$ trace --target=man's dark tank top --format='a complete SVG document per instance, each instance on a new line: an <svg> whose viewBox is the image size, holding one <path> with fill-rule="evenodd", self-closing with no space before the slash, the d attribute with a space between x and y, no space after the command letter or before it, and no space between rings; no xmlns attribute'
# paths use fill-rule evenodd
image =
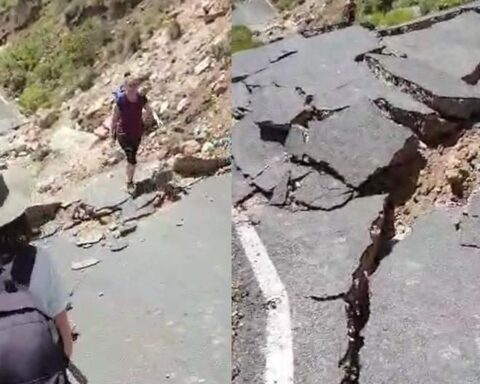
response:
<svg viewBox="0 0 480 384"><path fill-rule="evenodd" d="M139 95L136 102L129 101L125 93L118 100L117 104L119 108L121 117L118 129L118 135L124 135L128 138L136 140L140 139L142 137L144 129L142 117L142 112L144 107L147 102L147 97Z"/></svg>

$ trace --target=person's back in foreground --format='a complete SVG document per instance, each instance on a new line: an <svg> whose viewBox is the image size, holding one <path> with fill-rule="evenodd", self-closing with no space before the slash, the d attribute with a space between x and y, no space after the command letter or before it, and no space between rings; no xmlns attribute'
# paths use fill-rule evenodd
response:
<svg viewBox="0 0 480 384"><path fill-rule="evenodd" d="M146 97L139 92L139 80L127 72L125 76L125 81L123 91L116 100L111 121L111 133L112 139L117 140L127 156L127 167L126 171L127 177L127 189L132 193L134 189L134 177L137 160L137 154L144 132L144 125L142 113L145 108L150 118L153 114Z"/></svg>
<svg viewBox="0 0 480 384"><path fill-rule="evenodd" d="M45 250L30 245L32 232L26 214L23 213L16 217L12 216L12 209L5 202L0 208L0 384L68 384L66 370L73 346L72 334L66 310L68 294L64 291L51 259Z"/></svg>

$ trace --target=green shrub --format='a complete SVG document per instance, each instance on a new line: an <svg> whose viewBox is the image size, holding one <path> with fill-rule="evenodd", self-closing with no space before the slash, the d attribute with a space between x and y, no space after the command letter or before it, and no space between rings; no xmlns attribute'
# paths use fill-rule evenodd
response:
<svg viewBox="0 0 480 384"><path fill-rule="evenodd" d="M25 108L26 112L34 112L36 108L61 101L59 95L63 93L62 89L71 89L73 85L85 89L91 86L92 77L86 70L94 64L99 50L109 39L109 35L100 20L94 19L89 20L74 30L64 33L54 20L47 19L33 27L29 35L4 50L0 55L0 86L8 90L11 95L20 97L20 104Z"/></svg>
<svg viewBox="0 0 480 384"><path fill-rule="evenodd" d="M99 48L103 46L103 44L109 40L109 34L99 19L90 19L77 29L66 35L60 47L60 51L65 55L77 66L93 65Z"/></svg>
<svg viewBox="0 0 480 384"><path fill-rule="evenodd" d="M422 0L395 0L392 6L393 9L400 8L405 8L419 5L419 2Z"/></svg>
<svg viewBox="0 0 480 384"><path fill-rule="evenodd" d="M387 27L401 24L412 20L416 16L411 8L398 8L390 11L384 14L380 12L376 12L362 17L362 21L366 21L378 27Z"/></svg>
<svg viewBox="0 0 480 384"><path fill-rule="evenodd" d="M399 8L390 11L386 13L383 19L383 25L388 26L392 26L401 24L413 20L415 17L413 10L409 8Z"/></svg>
<svg viewBox="0 0 480 384"><path fill-rule="evenodd" d="M439 0L437 5L437 9L439 10L443 10L462 5L469 2L471 0Z"/></svg>
<svg viewBox="0 0 480 384"><path fill-rule="evenodd" d="M10 8L16 5L17 4L17 0L0 0L0 11Z"/></svg>
<svg viewBox="0 0 480 384"><path fill-rule="evenodd" d="M372 14L377 12L384 13L389 12L387 11L391 10L393 4L393 0L365 0L362 4L362 10L364 14Z"/></svg>
<svg viewBox="0 0 480 384"><path fill-rule="evenodd" d="M51 91L47 89L43 86L38 84L33 84L25 88L20 96L19 103L24 108L26 112L31 113L42 107L50 107L51 105L52 96Z"/></svg>
<svg viewBox="0 0 480 384"><path fill-rule="evenodd" d="M250 49L261 46L263 44L254 40L252 33L248 27L244 26L233 26L232 31L231 54L244 50Z"/></svg>
<svg viewBox="0 0 480 384"><path fill-rule="evenodd" d="M413 10L409 7L418 6L422 15L458 6L466 3L470 0L396 0L393 2L390 0L366 0L361 5L360 20L370 22L375 25L388 26L400 24L411 20L415 17Z"/></svg>

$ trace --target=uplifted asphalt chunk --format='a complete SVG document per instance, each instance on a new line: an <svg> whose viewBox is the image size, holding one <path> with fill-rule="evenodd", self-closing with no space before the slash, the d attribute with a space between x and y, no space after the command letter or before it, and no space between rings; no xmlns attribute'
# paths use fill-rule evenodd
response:
<svg viewBox="0 0 480 384"><path fill-rule="evenodd" d="M306 147L306 142L305 138L307 133L305 128L297 125L293 125L289 130L285 143L285 148L288 153L293 156L301 158L305 153Z"/></svg>
<svg viewBox="0 0 480 384"><path fill-rule="evenodd" d="M346 106L353 105L363 98L367 97L382 106L384 110L388 112L392 120L411 129L425 142L435 144L442 138L456 131L458 124L444 119L435 111L424 104L416 100L410 95L375 78L372 72L364 62L358 63L352 62L348 64L350 74L355 74L355 79L347 82L330 91L326 91L320 87L314 96L313 103L318 110L338 110Z"/></svg>
<svg viewBox="0 0 480 384"><path fill-rule="evenodd" d="M272 162L284 157L284 149L281 143L264 141L260 139L260 129L252 120L248 115L232 127L232 152L235 163L242 173L254 178L268 166Z"/></svg>
<svg viewBox="0 0 480 384"><path fill-rule="evenodd" d="M477 192L472 195L469 200L467 212L462 216L459 227L460 231L460 243L462 246L469 247L480 248L480 193Z"/></svg>
<svg viewBox="0 0 480 384"><path fill-rule="evenodd" d="M480 91L445 72L438 70L419 60L411 59L403 59L389 56L374 54L370 54L365 57L373 71L386 80L392 82L401 87L406 92L410 93L416 98L438 112L445 117L449 117L467 119L480 114Z"/></svg>
<svg viewBox="0 0 480 384"><path fill-rule="evenodd" d="M480 218L467 216L462 219L460 226L460 233L461 235L460 240L460 244L465 247L480 248Z"/></svg>
<svg viewBox="0 0 480 384"><path fill-rule="evenodd" d="M326 164L344 178L345 183L356 188L377 172L396 162L398 156L406 146L407 140L414 136L410 130L393 122L383 115L379 109L368 100L362 99L359 103L349 108L337 113L322 121L314 121L309 124L310 132L310 137L306 147L306 154L318 163Z"/></svg>
<svg viewBox="0 0 480 384"><path fill-rule="evenodd" d="M480 15L475 12L466 12L452 19L436 23L429 28L419 30L397 35L385 37L383 40L388 50L399 52L406 54L408 58L420 60L438 70L448 73L457 79L459 79L471 72L480 61Z"/></svg>
<svg viewBox="0 0 480 384"><path fill-rule="evenodd" d="M232 81L235 82L242 80L256 73L260 72L273 65L295 55L299 47L305 39L300 35L296 35L259 48L244 51L234 54L232 58Z"/></svg>
<svg viewBox="0 0 480 384"><path fill-rule="evenodd" d="M353 26L344 29L338 30L307 39L300 40L297 44L298 53L269 67L268 68L249 77L245 82L250 85L266 86L274 84L292 88L300 87L307 93L319 93L333 90L344 85L357 78L357 74L350 70L357 56L380 48L379 42L374 33L359 26ZM233 65L235 69L235 55Z"/></svg>
<svg viewBox="0 0 480 384"><path fill-rule="evenodd" d="M477 217L480 218L480 191L475 191L477 192L473 193L469 199L468 207L467 211L469 216L473 217Z"/></svg>
<svg viewBox="0 0 480 384"><path fill-rule="evenodd" d="M361 352L360 362L362 366L361 381L365 383L411 383L416 382L424 384L453 383L477 383L480 376L480 356L478 352L478 328L480 316L478 280L480 273L480 250L459 247L458 236L451 221L444 212L437 211L417 221L412 234L396 246L391 254L383 260L379 268L370 281L370 318L364 331L365 345Z"/></svg>
<svg viewBox="0 0 480 384"><path fill-rule="evenodd" d="M269 163L265 168L258 176L254 178L252 182L257 186L263 191L268 193L272 192L274 188L281 183L285 176L285 173L290 170L290 164L284 157L279 157L269 162Z"/></svg>
<svg viewBox="0 0 480 384"><path fill-rule="evenodd" d="M264 207L258 217L260 221L258 230L268 252L281 276L281 280L288 285L296 286L301 279L303 283L290 292L306 296L310 295L325 296L338 294L347 291L351 284L351 275L357 266L361 255L371 242L369 227L383 209L385 195L374 196L355 199L344 207L334 211L301 211L293 213L276 207Z"/></svg>
<svg viewBox="0 0 480 384"><path fill-rule="evenodd" d="M311 295L321 296L336 295L347 290L351 283L351 275L358 265L360 256L371 242L368 228L382 210L385 196L373 196L354 200L343 208L331 212L317 211L290 212L283 209L269 206L262 209L258 217L260 221L257 229L270 257L274 264L289 296L293 334L296 381L300 383L340 383L344 372L338 368L338 361L346 347L346 323L343 300L329 302L315 302L307 297Z"/></svg>
<svg viewBox="0 0 480 384"><path fill-rule="evenodd" d="M250 104L250 98L251 96L245 84L241 82L232 84L232 111L234 116L242 116L247 111Z"/></svg>
<svg viewBox="0 0 480 384"><path fill-rule="evenodd" d="M300 187L294 191L293 196L295 201L307 207L312 208L326 210L330 210L341 206L351 199L353 191L342 182L330 175L313 171L303 179L300 182Z"/></svg>
<svg viewBox="0 0 480 384"><path fill-rule="evenodd" d="M272 198L271 196L270 203L272 205L276 205L281 206L285 204L288 194L288 188L290 180L291 171L287 170L280 181L276 186L273 191Z"/></svg>
<svg viewBox="0 0 480 384"><path fill-rule="evenodd" d="M292 88L271 86L262 87L254 92L252 102L252 111L253 120L257 123L269 123L275 125L288 125L295 117L301 113L305 104L305 98L300 95L298 91Z"/></svg>
<svg viewBox="0 0 480 384"><path fill-rule="evenodd" d="M291 165L290 163L291 174L291 178L294 182L300 180L309 174L314 171L311 167L305 165L301 165L292 163Z"/></svg>
<svg viewBox="0 0 480 384"><path fill-rule="evenodd" d="M232 172L232 196L233 204L236 205L244 200L255 191L255 187L251 186L247 181L244 176L240 173L236 167L233 167Z"/></svg>

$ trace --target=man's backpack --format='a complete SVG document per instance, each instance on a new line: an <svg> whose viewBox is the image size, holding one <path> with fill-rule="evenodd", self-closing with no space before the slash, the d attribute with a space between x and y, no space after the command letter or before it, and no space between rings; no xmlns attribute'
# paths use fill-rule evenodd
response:
<svg viewBox="0 0 480 384"><path fill-rule="evenodd" d="M0 384L69 384L66 372L68 361L60 347L53 340L50 327L50 319L38 309L30 292L25 288L29 286L37 252L35 247L29 247L24 254L16 256L13 262L11 276L2 283L5 287L0 287Z"/></svg>
<svg viewBox="0 0 480 384"><path fill-rule="evenodd" d="M119 104L120 99L124 96L125 92L123 85L118 88L118 89L113 92L114 102L116 105L120 105Z"/></svg>

